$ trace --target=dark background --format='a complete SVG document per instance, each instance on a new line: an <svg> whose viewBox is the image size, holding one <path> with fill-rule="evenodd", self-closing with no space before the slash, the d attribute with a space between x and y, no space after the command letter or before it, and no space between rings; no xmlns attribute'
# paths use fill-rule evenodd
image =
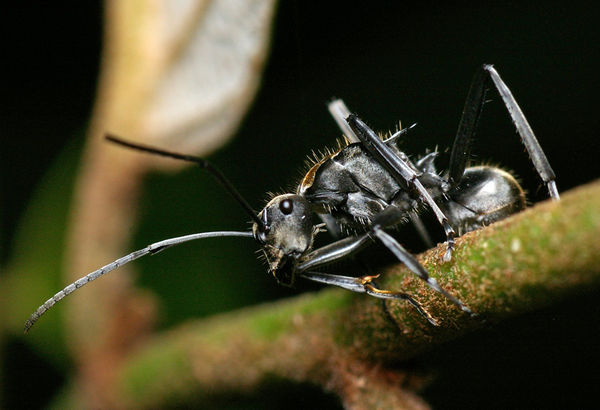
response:
<svg viewBox="0 0 600 410"><path fill-rule="evenodd" d="M369 6L351 6L346 2L327 3L287 1L279 5L270 56L259 94L234 141L209 158L224 171L258 210L269 192L293 187L304 169L303 160L311 150L331 146L340 133L326 111L326 102L339 96L376 130L394 129L399 120L419 125L401 146L407 153L418 154L437 145L442 151L450 147L472 75L481 63L494 63L521 105L556 172L561 192L596 178L599 173L598 56L598 10L573 2L516 3L501 5L467 2L440 5L426 2L397 3L371 2ZM101 48L102 6L97 2L41 3L17 5L4 13L1 33L5 45L2 120L2 218L0 256L4 264L10 259L20 218L37 190L42 190L45 171L63 166L55 160L61 151L77 149L84 135L93 102ZM599 334L598 292L591 291L543 311L534 312L442 347L408 364L436 375L423 395L434 407L592 407L596 398ZM183 247L139 263L139 283L162 296L161 327L167 327L190 318L290 295L296 291L279 288L255 259L254 248L233 238ZM209 177L198 177L197 170L187 170L177 175L150 175L141 208L142 218L132 249L150 242L194 231L246 228L246 216ZM4 345L2 407L41 406L53 397L69 374L68 364L57 366L15 336ZM475 161L494 162L516 172L533 202L547 198L496 92L490 92L474 151ZM248 400L256 407L264 401L259 397ZM439 167L447 165L447 156L441 156ZM31 384L46 381L32 393ZM300 397L319 395L313 391Z"/></svg>

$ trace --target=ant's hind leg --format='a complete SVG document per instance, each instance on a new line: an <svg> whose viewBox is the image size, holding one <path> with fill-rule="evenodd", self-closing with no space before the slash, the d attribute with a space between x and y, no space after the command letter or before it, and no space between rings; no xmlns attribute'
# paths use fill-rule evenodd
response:
<svg viewBox="0 0 600 410"><path fill-rule="evenodd" d="M453 187L457 186L462 178L469 161L471 143L476 132L478 122L482 112L489 80L491 80L499 93L508 111L521 139L527 150L536 170L548 188L550 196L556 200L560 198L556 187L555 174L551 167L547 158L526 118L511 92L492 65L484 64L476 73L472 81L467 97L452 149L449 168L449 180Z"/></svg>

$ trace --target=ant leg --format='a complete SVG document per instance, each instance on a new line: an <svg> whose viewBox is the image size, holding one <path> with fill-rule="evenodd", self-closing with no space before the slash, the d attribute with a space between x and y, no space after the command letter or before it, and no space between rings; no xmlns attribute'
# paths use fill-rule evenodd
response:
<svg viewBox="0 0 600 410"><path fill-rule="evenodd" d="M410 211L410 220L421 239L427 248L433 248L435 245L424 224L419 215L414 211Z"/></svg>
<svg viewBox="0 0 600 410"><path fill-rule="evenodd" d="M368 245L373 241L368 233L357 236L349 236L314 250L309 253L300 261L296 267L296 272L299 273L318 268L345 258L354 254Z"/></svg>
<svg viewBox="0 0 600 410"><path fill-rule="evenodd" d="M336 99L328 104L328 109L331 115L342 132L350 143L356 143L361 141L356 135L346 120L351 114L351 113L345 104L342 99ZM384 143L388 145L395 143L398 138L404 135L415 127L416 123L397 131L384 140Z"/></svg>
<svg viewBox="0 0 600 410"><path fill-rule="evenodd" d="M317 282L340 287L344 289L359 293L365 293L376 298L392 300L406 300L424 317L434 326L438 326L438 322L432 317L430 313L425 310L419 302L406 293L392 291L380 289L374 285L373 280L377 278L379 275L372 276L352 277L316 272L304 272L299 275L306 279Z"/></svg>
<svg viewBox="0 0 600 410"><path fill-rule="evenodd" d="M417 191L421 199L424 200L433 211L437 219L444 229L446 236L447 249L443 257L444 261L450 261L455 242L454 239L455 235L455 231L449 223L448 219L418 178L421 174L405 155L400 155L378 138L376 133L354 114L351 114L346 120L355 133L361 141L363 145L391 174L398 183L404 188L410 191ZM445 191L448 187L440 187Z"/></svg>
<svg viewBox="0 0 600 410"><path fill-rule="evenodd" d="M556 200L560 198L556 187L555 176L550 164L526 118L511 92L492 65L485 64L477 71L472 81L467 97L455 139L451 154L449 170L449 180L453 188L459 184L469 159L471 141L475 134L478 122L482 112L486 94L486 88L490 79L501 96L521 139L527 150L536 170L548 188L550 196Z"/></svg>
<svg viewBox="0 0 600 410"><path fill-rule="evenodd" d="M368 233L357 236L347 237L312 251L296 266L296 273L303 275L305 272L314 270L326 265L345 258L354 254L370 243L372 237L375 237L381 242L410 270L434 290L447 298L453 303L467 313L471 313L470 309L462 302L453 296L440 286L434 278L430 277L427 271L416 259L412 254L405 249L391 236L384 231L384 226L393 226L401 214L400 209L394 206L390 206L379 214L376 222Z"/></svg>
<svg viewBox="0 0 600 410"><path fill-rule="evenodd" d="M406 266L421 279L426 282L428 286L444 296L462 310L467 313L471 314L472 312L464 303L449 293L438 284L435 278L431 277L425 268L417 261L415 257L399 244L392 236L387 233L379 226L374 226L373 231L374 235Z"/></svg>
<svg viewBox="0 0 600 410"><path fill-rule="evenodd" d="M356 143L360 141L346 120L352 114L342 99L335 99L328 104L328 110L338 126L350 143ZM420 218L416 212L411 212L410 217L412 223L423 242L429 248L433 248L435 245ZM333 237L337 239L341 237L339 230L335 223L335 219L327 215L320 215L321 219L327 224L328 231L332 233ZM400 136L405 134L417 125L413 124L410 126L398 131L386 139L384 143L389 145L395 142Z"/></svg>
<svg viewBox="0 0 600 410"><path fill-rule="evenodd" d="M352 129L346 121L346 119L351 113L342 99L336 99L328 104L328 110L338 126L345 136L351 143L355 143L360 141Z"/></svg>

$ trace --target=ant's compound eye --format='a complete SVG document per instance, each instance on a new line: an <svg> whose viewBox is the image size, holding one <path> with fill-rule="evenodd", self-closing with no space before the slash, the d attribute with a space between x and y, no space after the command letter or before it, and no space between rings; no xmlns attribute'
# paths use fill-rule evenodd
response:
<svg viewBox="0 0 600 410"><path fill-rule="evenodd" d="M280 202L279 207L280 210L283 214L288 215L292 213L293 211L293 204L292 200L288 199L285 199Z"/></svg>

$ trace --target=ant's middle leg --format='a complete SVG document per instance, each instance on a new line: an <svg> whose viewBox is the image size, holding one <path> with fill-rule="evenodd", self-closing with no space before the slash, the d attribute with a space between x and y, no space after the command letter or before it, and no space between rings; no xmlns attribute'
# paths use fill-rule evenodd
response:
<svg viewBox="0 0 600 410"><path fill-rule="evenodd" d="M431 208L446 234L446 239L447 249L443 257L444 261L449 261L455 244L454 238L456 233L450 224L447 217L434 200L432 196L418 179L421 173L405 156L401 156L382 141L379 138L376 133L361 120L356 115L352 114L347 119L348 123L369 153L381 163L401 186L408 191L416 192L423 201ZM446 191L448 187L439 185L442 191ZM446 182L440 179L441 184Z"/></svg>

